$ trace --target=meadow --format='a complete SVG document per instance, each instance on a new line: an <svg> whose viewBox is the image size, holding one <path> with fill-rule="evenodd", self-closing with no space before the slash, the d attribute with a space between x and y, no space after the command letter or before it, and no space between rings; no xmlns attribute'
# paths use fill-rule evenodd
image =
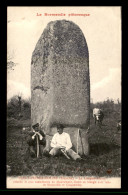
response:
<svg viewBox="0 0 128 195"><path fill-rule="evenodd" d="M109 177L121 177L121 131L117 131L117 122L121 117L121 106L118 104L109 107L107 104L106 108L104 103L98 105L94 104L91 105L90 114L90 119L89 142L89 148L90 146L89 154L83 162L78 162L71 160L66 159L64 155L57 157L51 158L43 156L42 158L31 158L29 154L28 146L26 140L28 134L31 129L22 130L23 127L31 127L31 121L30 116L25 118L16 119L9 116L7 119L7 135L6 154L7 160L6 164L10 167L10 171L6 173L8 176L37 175L42 175L61 176L59 175L68 176L89 176L104 177L102 176ZM92 111L93 107L101 107L104 111L105 116L101 128L99 126L95 126L94 121L92 115Z"/></svg>

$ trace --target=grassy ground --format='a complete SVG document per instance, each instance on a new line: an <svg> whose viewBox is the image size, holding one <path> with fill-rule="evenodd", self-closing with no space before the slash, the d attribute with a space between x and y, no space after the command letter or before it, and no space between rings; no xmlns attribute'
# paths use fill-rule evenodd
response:
<svg viewBox="0 0 128 195"><path fill-rule="evenodd" d="M116 124L116 120L110 118L104 119L103 125L101 129L99 127L95 127L93 120L91 118L89 135L90 151L89 155L84 162L77 162L67 159L63 156L52 158L45 157L41 158L32 158L29 156L28 147L26 142L26 138L29 130L22 132L22 125L9 125L7 131L8 132L7 137L7 165L10 165L11 171L7 174L11 176L32 175L48 175L61 176L59 175L68 176L100 176L113 177L117 177L121 176L121 134L119 131L117 134ZM19 124L23 123L27 125L30 124L30 121L20 121Z"/></svg>

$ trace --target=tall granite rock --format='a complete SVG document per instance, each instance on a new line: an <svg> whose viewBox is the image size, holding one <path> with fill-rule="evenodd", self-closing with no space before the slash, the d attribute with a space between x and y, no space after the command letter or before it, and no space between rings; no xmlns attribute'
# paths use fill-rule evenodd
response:
<svg viewBox="0 0 128 195"><path fill-rule="evenodd" d="M47 135L52 136L55 132L56 124L60 123L65 125L65 131L69 132L75 149L76 149L77 129L79 128L81 129L82 137L79 142L79 150L82 155L82 153L87 154L88 152L88 148L87 129L89 125L90 94L89 62L88 48L86 41L82 32L78 26L70 21L60 20L50 22L44 30L36 45L35 50L33 51L31 63L31 116L32 124L39 122L42 128L43 128ZM82 146L80 143L86 146L81 150ZM49 141L47 146L49 148ZM80 141L83 140L83 143Z"/></svg>

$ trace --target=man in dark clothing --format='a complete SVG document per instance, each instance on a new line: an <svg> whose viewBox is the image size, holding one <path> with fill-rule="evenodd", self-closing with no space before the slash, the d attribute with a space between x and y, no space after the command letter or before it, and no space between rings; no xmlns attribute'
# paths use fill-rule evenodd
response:
<svg viewBox="0 0 128 195"><path fill-rule="evenodd" d="M37 123L31 127L34 129L30 132L28 137L27 142L29 146L30 152L31 157L35 157L36 156L38 144L39 144L39 153L42 158L43 150L46 144L46 140L44 132L41 130L40 131L39 123Z"/></svg>

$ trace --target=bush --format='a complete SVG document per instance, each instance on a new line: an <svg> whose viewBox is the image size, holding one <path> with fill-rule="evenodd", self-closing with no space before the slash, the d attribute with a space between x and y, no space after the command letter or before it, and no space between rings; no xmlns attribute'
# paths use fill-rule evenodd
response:
<svg viewBox="0 0 128 195"><path fill-rule="evenodd" d="M19 119L17 120L22 119L30 119L31 117L31 105L30 100L25 100L21 98L20 103L18 97L18 96L14 96L8 101L7 106L7 117L10 118Z"/></svg>

